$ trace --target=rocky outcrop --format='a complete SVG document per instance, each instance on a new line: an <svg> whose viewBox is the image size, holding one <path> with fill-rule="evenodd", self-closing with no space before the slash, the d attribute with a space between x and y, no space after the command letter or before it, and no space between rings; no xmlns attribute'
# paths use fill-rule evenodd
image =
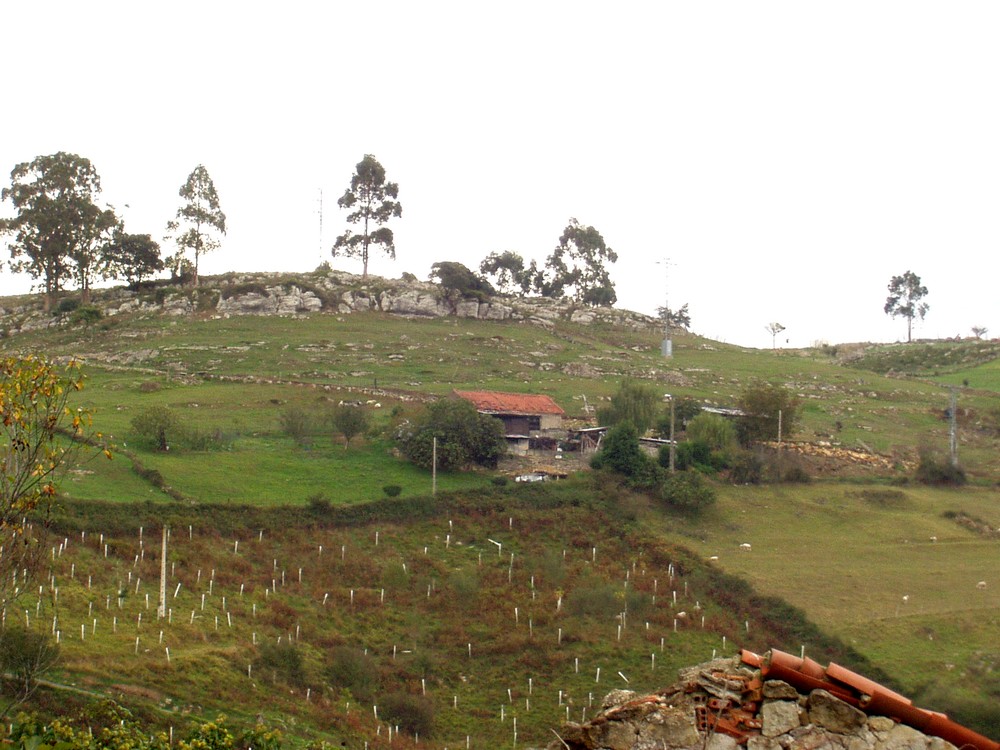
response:
<svg viewBox="0 0 1000 750"><path fill-rule="evenodd" d="M869 715L821 687L803 692L780 679L765 679L760 672L737 658L718 659L681 671L675 685L650 695L640 696L630 691L617 690L607 696L598 715L584 723L567 722L558 733L558 739L548 745L548 750L734 750L741 746L754 750L955 750L954 744L883 716Z"/></svg>
<svg viewBox="0 0 1000 750"><path fill-rule="evenodd" d="M293 316L320 313L346 315L362 312L379 312L411 317L455 317L493 321L515 321L551 328L560 320L581 324L600 323L637 330L659 327L657 319L634 312L606 307L594 308L580 305L574 301L531 297L522 298L510 297L445 299L437 285L414 280L388 279L331 272L294 275L282 274L229 274L219 277L203 277L197 290L178 287L159 287L154 290L137 292L124 288L93 290L93 302L106 317L125 314L162 314L176 316L195 314L230 316L274 315ZM24 331L61 324L69 319L69 314L53 315L42 312L40 304L27 303L9 311L5 318L12 331Z"/></svg>

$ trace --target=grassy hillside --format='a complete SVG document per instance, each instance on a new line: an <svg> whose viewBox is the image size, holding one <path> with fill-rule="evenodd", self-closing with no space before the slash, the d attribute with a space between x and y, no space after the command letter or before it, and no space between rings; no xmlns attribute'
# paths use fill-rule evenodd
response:
<svg viewBox="0 0 1000 750"><path fill-rule="evenodd" d="M47 587L23 599L24 617L35 628L59 633L63 656L55 682L144 704L155 722L181 730L189 719L222 711L243 722L259 714L294 737L375 744L377 705L384 722L393 700L406 695L428 747L457 746L472 736L474 747L494 747L512 741L516 717L520 744L544 744L561 719L589 716L606 691L623 686L648 691L672 682L675 669L745 645L761 649L786 634L808 645L811 654L871 668L863 660L795 615L778 623L745 592L720 603L711 592L725 589L726 580L682 548L663 543L634 523L644 501L587 478L562 483L375 504L342 511L325 508L282 510L74 504L56 519ZM156 618L162 524L169 524L167 616Z"/></svg>
<svg viewBox="0 0 1000 750"><path fill-rule="evenodd" d="M938 349L859 346L777 352L742 349L684 334L676 336L673 360L659 357L659 332L557 322L552 327L451 319L406 319L378 313L276 317L163 316L132 313L86 328L61 324L0 340L0 350L82 357L89 380L78 403L94 408L96 427L115 436L115 460L94 459L75 467L60 487L61 514L44 591L24 605L33 628L59 631L64 655L56 681L142 705L149 719L169 727L222 710L243 720L260 713L295 737L381 744L374 704L402 692L416 717L434 714L429 747L510 743L516 714L521 743L544 744L567 709L575 719L612 687L657 688L674 679L672 669L739 646L782 648L847 662L989 733L998 734L1000 595L1000 540L982 530L1000 528L996 433L989 416L997 407L996 354L983 342L949 343L940 367ZM395 455L391 434L425 400L460 387L548 393L582 424L624 377L642 378L667 392L726 407L755 379L786 384L803 399L803 425L795 439L873 451L889 456L891 469L833 465L825 482L754 488L720 486L719 504L698 520L678 517L589 474L556 487L498 487L490 473L442 474L436 501L428 497L432 478ZM319 415L344 398L376 401L374 430L345 449L318 425L308 446L296 445L279 426L283 411L294 405ZM906 484L919 445L947 448L950 385L959 386L959 452L975 486L946 492ZM198 450L177 442L168 454L137 444L131 420L151 406L166 406L203 439ZM169 617L156 622L159 528L172 526ZM66 693L52 693L38 704L65 705ZM382 497L386 484L403 488L397 501Z"/></svg>

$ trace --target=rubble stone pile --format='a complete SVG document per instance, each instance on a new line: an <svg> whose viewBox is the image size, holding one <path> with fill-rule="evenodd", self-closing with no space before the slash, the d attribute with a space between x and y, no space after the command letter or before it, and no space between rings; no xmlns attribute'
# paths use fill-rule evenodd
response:
<svg viewBox="0 0 1000 750"><path fill-rule="evenodd" d="M623 689L608 694L598 715L583 724L565 723L547 750L737 750L741 746L751 750L954 750L956 745L941 737L927 734L895 718L862 711L866 695L853 696L832 683L829 690L817 685L822 681L813 677L790 678L797 686L783 679L769 679L767 664L749 664L741 657L717 659L679 672L679 680L670 687L645 697ZM979 750L995 750L998 744L951 723L941 714L932 714L948 725L947 735L953 728L963 747ZM802 684L814 685L803 690Z"/></svg>

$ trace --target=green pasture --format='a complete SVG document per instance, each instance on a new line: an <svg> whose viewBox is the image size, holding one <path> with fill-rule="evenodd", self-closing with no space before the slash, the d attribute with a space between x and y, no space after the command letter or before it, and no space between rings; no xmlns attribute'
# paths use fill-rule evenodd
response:
<svg viewBox="0 0 1000 750"><path fill-rule="evenodd" d="M550 329L528 324L452 319L406 319L379 313L323 314L298 317L117 316L90 330L56 328L2 341L4 349L15 350L26 344L54 355L81 356L92 379L84 398L99 409L98 421L105 430L121 436L136 410L151 403L171 406L195 427L249 436L272 433L283 404L321 405L344 398L391 400L391 395L442 396L455 388L537 392L550 395L573 417L586 417L584 406L601 406L625 376L640 379L675 395L692 397L714 405L733 406L746 386L758 380L782 383L799 395L803 405L801 427L793 439L818 440L914 459L918 445L947 446L949 390L943 384L906 377L889 377L858 367L875 356L845 361L818 350L754 350L713 342L685 333L675 334L675 356L667 362L659 355L660 332L558 322ZM995 438L973 419L961 426L962 461L975 477L995 476ZM982 414L996 406L993 391L971 388L960 392L960 407ZM979 365L980 370L996 372L996 363ZM884 348L900 358L898 346Z"/></svg>
<svg viewBox="0 0 1000 750"><path fill-rule="evenodd" d="M910 486L899 488L819 484L800 486L722 487L719 504L706 518L680 528L658 527L662 534L688 546L706 558L718 556L717 565L751 582L757 589L780 597L805 611L821 628L840 637L899 680L903 689L913 695L937 683L957 686L975 653L999 654L996 643L1000 643L1000 539L978 535L943 515L947 512L962 512L983 521L994 529L1000 527L1000 492L995 488L949 490ZM753 545L750 552L739 549L744 542ZM985 590L976 585L986 580Z"/></svg>

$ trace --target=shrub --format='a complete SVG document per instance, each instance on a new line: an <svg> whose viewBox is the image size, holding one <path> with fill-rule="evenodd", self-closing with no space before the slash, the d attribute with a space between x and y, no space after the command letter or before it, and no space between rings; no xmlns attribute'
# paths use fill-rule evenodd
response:
<svg viewBox="0 0 1000 750"><path fill-rule="evenodd" d="M668 476L663 480L660 490L660 497L670 508L687 513L696 514L713 504L716 500L715 490L696 472L680 472Z"/></svg>
<svg viewBox="0 0 1000 750"><path fill-rule="evenodd" d="M731 482L735 484L757 484L761 482L763 477L763 462L757 454L749 451L742 451L736 456L731 465L729 477Z"/></svg>
<svg viewBox="0 0 1000 750"><path fill-rule="evenodd" d="M90 304L85 306L78 306L72 313L69 319L71 325L81 325L88 327L103 318L103 312L97 307Z"/></svg>
<svg viewBox="0 0 1000 750"><path fill-rule="evenodd" d="M623 422L610 429L604 439L601 450L593 457L591 464L594 469L607 468L629 477L637 477L643 474L648 468L650 461L640 448L636 428L629 422Z"/></svg>
<svg viewBox="0 0 1000 750"><path fill-rule="evenodd" d="M130 420L132 431L139 442L143 442L155 449L161 451L169 450L169 438L180 432L180 420L171 410L164 406L156 405L145 409Z"/></svg>
<svg viewBox="0 0 1000 750"><path fill-rule="evenodd" d="M496 476L491 478L491 482L494 486L499 487L505 487L509 482L508 477L504 476Z"/></svg>
<svg viewBox="0 0 1000 750"><path fill-rule="evenodd" d="M54 311L54 315L62 315L70 313L77 309L81 304L79 299L74 297L63 297L57 304Z"/></svg>
<svg viewBox="0 0 1000 750"><path fill-rule="evenodd" d="M737 419L736 430L739 441L745 448L758 442L778 439L780 421L781 433L783 437L791 436L797 427L800 414L800 401L786 387L775 384L764 383L747 387L739 397L737 404L743 415Z"/></svg>
<svg viewBox="0 0 1000 750"><path fill-rule="evenodd" d="M335 648L330 653L325 673L328 682L335 687L348 690L359 701L370 701L379 689L379 675L377 665L373 657L358 649L344 646Z"/></svg>
<svg viewBox="0 0 1000 750"><path fill-rule="evenodd" d="M597 410L597 419L601 425L612 427L627 422L631 423L639 435L644 435L656 418L657 412L661 399L659 392L654 386L626 379L621 382L617 391L611 398L611 404Z"/></svg>
<svg viewBox="0 0 1000 750"><path fill-rule="evenodd" d="M737 443L736 430L732 422L721 415L709 413L701 413L693 419L687 426L686 431L688 439L695 442L702 442L712 451L728 451Z"/></svg>
<svg viewBox="0 0 1000 750"><path fill-rule="evenodd" d="M306 672L301 652L293 645L289 643L266 643L261 646L260 653L254 667L272 680L280 680L295 687L304 687L306 683Z"/></svg>
<svg viewBox="0 0 1000 750"><path fill-rule="evenodd" d="M329 499L322 493L317 493L307 497L307 504L310 511L315 514L320 515L325 515L329 513L332 507Z"/></svg>
<svg viewBox="0 0 1000 750"><path fill-rule="evenodd" d="M675 432L685 430L687 425L702 412L702 405L697 399L685 396L674 398L674 423ZM657 418L654 429L659 437L666 439L670 437L670 409L668 405Z"/></svg>
<svg viewBox="0 0 1000 750"><path fill-rule="evenodd" d="M857 493L861 499L870 504L880 507L899 507L905 504L907 500L907 496L903 491L896 489L870 488L866 488Z"/></svg>
<svg viewBox="0 0 1000 750"><path fill-rule="evenodd" d="M387 497L393 498L397 497L401 494L402 488L400 485L393 484L383 486L382 490Z"/></svg>
<svg viewBox="0 0 1000 750"><path fill-rule="evenodd" d="M302 407L295 405L288 405L279 416L279 420L282 431L299 446L306 446L311 442L310 433L312 425L312 418L310 413Z"/></svg>
<svg viewBox="0 0 1000 750"><path fill-rule="evenodd" d="M926 448L922 448L915 477L917 481L927 485L958 486L964 485L967 480L964 470L959 466L953 464L947 459Z"/></svg>
<svg viewBox="0 0 1000 750"><path fill-rule="evenodd" d="M414 463L429 470L433 462L433 441L437 438L437 460L438 468L445 471L463 468L471 464L476 464L489 468L495 468L507 449L502 422L494 417L479 414L471 403L460 399L443 399L429 405L416 418L412 426L402 431L398 438L402 452Z"/></svg>
<svg viewBox="0 0 1000 750"><path fill-rule="evenodd" d="M712 470L712 451L708 444L703 441L688 440L678 443L675 448L675 469L682 471L692 468ZM658 463L664 467L669 467L669 446L661 446L658 456Z"/></svg>
<svg viewBox="0 0 1000 750"><path fill-rule="evenodd" d="M429 701L418 696L402 693L392 693L383 698L379 708L380 717L392 724L397 725L414 736L419 735L425 737L430 736L433 729L433 707Z"/></svg>
<svg viewBox="0 0 1000 750"><path fill-rule="evenodd" d="M0 670L13 679L18 700L23 700L29 697L36 687L37 679L51 668L59 658L59 647L50 636L25 629L21 627L8 625L0 638Z"/></svg>

